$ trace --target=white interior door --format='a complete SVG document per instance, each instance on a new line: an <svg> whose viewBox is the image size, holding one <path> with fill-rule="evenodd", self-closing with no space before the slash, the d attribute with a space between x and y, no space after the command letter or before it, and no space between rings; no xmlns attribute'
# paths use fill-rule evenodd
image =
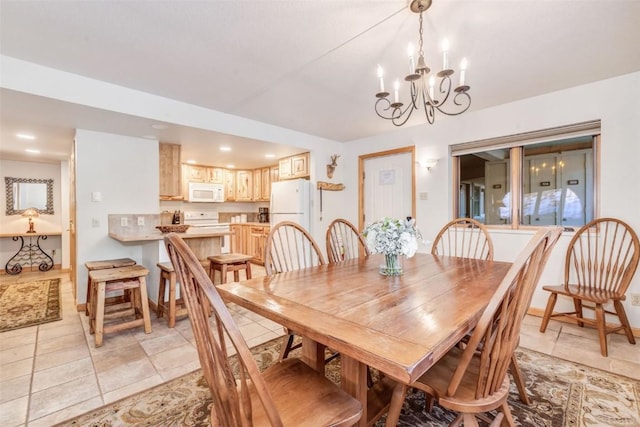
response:
<svg viewBox="0 0 640 427"><path fill-rule="evenodd" d="M410 150L392 154L368 157L364 159L363 172L363 215L361 219L364 225L371 223L386 216L399 219L415 216L414 197L414 182L415 178L413 146Z"/></svg>

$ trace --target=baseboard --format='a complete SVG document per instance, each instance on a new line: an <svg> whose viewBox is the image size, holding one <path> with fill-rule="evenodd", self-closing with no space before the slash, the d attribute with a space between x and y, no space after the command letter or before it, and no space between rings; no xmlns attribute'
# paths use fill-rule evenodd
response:
<svg viewBox="0 0 640 427"><path fill-rule="evenodd" d="M527 314L538 317L543 318L545 309L534 308L529 308ZM558 321L565 323L577 325L577 321L576 320L564 317L556 317L552 319ZM631 327L634 337L640 338L640 328ZM622 330L615 332L624 336L624 331ZM612 325L621 326L618 324L610 324Z"/></svg>

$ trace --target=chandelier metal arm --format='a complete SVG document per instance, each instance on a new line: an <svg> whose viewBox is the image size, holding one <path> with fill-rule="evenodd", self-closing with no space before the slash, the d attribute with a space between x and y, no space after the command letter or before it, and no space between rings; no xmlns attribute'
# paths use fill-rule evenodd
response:
<svg viewBox="0 0 640 427"><path fill-rule="evenodd" d="M402 108L403 103L398 106L394 103L393 104L385 97L380 97L375 104L375 110L378 116L386 120L390 120L395 126L402 126L408 121L412 114L412 113L417 107L415 103L409 103L403 110Z"/></svg>

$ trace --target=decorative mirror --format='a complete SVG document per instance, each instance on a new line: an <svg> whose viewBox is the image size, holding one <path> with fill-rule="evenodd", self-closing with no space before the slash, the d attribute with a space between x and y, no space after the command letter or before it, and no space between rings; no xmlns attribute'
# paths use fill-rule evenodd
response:
<svg viewBox="0 0 640 427"><path fill-rule="evenodd" d="M53 203L53 179L37 179L21 178L5 177L6 191L6 215L13 215L22 214L26 209L33 208L40 214L54 214Z"/></svg>

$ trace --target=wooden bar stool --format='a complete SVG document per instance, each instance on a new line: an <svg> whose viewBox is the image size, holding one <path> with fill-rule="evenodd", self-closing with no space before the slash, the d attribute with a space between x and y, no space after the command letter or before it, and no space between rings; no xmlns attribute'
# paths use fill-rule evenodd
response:
<svg viewBox="0 0 640 427"><path fill-rule="evenodd" d="M254 257L248 255L232 253L230 254L224 254L209 256L208 259L210 261L209 274L212 282L215 283L215 271L220 271L220 284L226 283L227 279L227 273L233 271L234 273L234 280L239 281L239 270L245 270L246 278L251 279L251 265L250 260Z"/></svg>
<svg viewBox="0 0 640 427"><path fill-rule="evenodd" d="M85 266L89 272L97 270L116 268L129 266L136 265L136 261L132 259L128 258L119 258L121 259L116 259L93 261L89 261L85 263ZM90 299L91 291L90 293L91 280L88 274L87 285L85 315L89 316L89 309Z"/></svg>
<svg viewBox="0 0 640 427"><path fill-rule="evenodd" d="M158 318L162 318L164 315L164 311L167 310L168 328L175 328L176 317L188 314L186 306L182 298L176 300L176 289L177 287L175 270L170 262L164 262L156 264L160 269L160 275L158 301L156 313ZM166 292L166 286L167 280L169 283L169 295L168 306L165 298Z"/></svg>
<svg viewBox="0 0 640 427"><path fill-rule="evenodd" d="M115 332L135 327L144 326L145 333L151 333L151 327L146 284L146 277L149 272L145 267L138 265L124 267L98 270L89 272L90 282L91 302L89 306L89 317L90 333L95 335L95 347L102 347L104 334ZM105 296L107 292L119 291L119 289L129 294L130 301L119 304L110 305L105 307ZM120 323L105 324L105 320L120 319ZM133 316L134 320L128 320L124 318Z"/></svg>

